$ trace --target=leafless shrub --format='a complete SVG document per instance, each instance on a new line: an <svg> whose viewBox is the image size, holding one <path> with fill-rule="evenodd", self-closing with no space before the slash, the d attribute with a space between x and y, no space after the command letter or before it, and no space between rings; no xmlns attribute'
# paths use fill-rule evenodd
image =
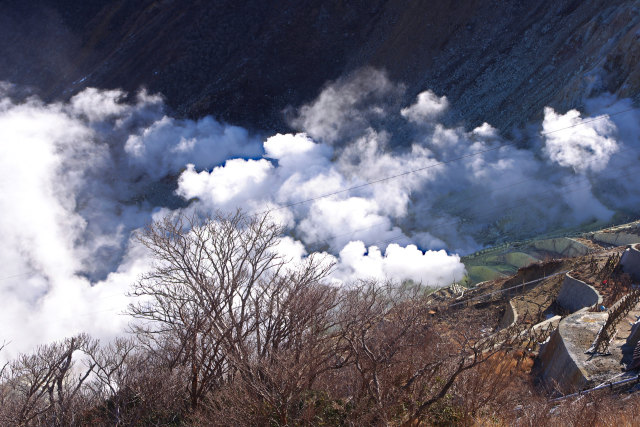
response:
<svg viewBox="0 0 640 427"><path fill-rule="evenodd" d="M80 335L60 342L41 346L33 354L20 356L5 366L1 385L2 405L0 409L0 421L2 425L29 425L33 424L58 426L67 425L76 425L82 411L94 403L84 392L84 384L92 370L92 365L81 367L75 363L74 354L84 351L93 343L87 335Z"/></svg>
<svg viewBox="0 0 640 427"><path fill-rule="evenodd" d="M152 251L158 261L153 272L143 277L134 287L134 295L147 300L131 306L130 313L144 322L135 324L135 333L152 350L165 358L169 367L184 366L189 374L188 391L191 408L196 409L207 394L218 390L234 381L244 381L248 391L277 406L281 406L282 395L277 388L292 381L297 389L307 385L325 365L317 359L311 364L303 364L310 352L317 358L327 353L319 336L332 326L329 315L335 304L335 290L319 284L331 268L311 257L303 265L292 267L278 253L276 248L283 229L269 221L268 217L254 218L238 212L233 215L221 215L203 220L196 217L174 216L149 226L139 240Z"/></svg>
<svg viewBox="0 0 640 427"><path fill-rule="evenodd" d="M182 392L184 388L184 372L178 369L170 370L150 352L140 348L135 340L120 338L105 346L101 346L97 343L88 350L88 362L93 368L93 374L86 384L87 392L91 394L97 404L89 411L85 412L83 422L94 425L131 425L139 423L150 424L161 424L175 422L181 415L185 407L185 399Z"/></svg>
<svg viewBox="0 0 640 427"><path fill-rule="evenodd" d="M427 290L415 284L367 281L336 289L323 283L332 266L312 256L305 263L293 266L277 252L277 244L283 230L265 217L257 218L238 213L205 218L174 215L151 225L138 238L156 257L156 267L136 283L131 294L139 299L128 309L135 320L130 337L104 345L83 335L42 347L0 368L0 425L421 425L425 424L568 425L595 425L635 419L628 414L640 414L638 399L628 400L623 407L617 400L594 395L553 404L530 381L531 357L525 350L544 333L510 327L487 337L478 329L477 318L459 319L461 310L434 309Z"/></svg>

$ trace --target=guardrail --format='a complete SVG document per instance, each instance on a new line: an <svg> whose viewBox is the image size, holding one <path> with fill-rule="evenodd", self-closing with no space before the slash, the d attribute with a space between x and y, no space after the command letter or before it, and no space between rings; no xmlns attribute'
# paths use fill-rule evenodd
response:
<svg viewBox="0 0 640 427"><path fill-rule="evenodd" d="M640 289L635 289L621 298L608 312L608 316L606 321L599 331L592 345L585 353L595 355L609 355L608 349L609 345L614 335L617 326L626 316L640 301Z"/></svg>
<svg viewBox="0 0 640 427"><path fill-rule="evenodd" d="M608 388L611 389L615 386L629 383L634 382L640 382L640 373L637 377L629 378L615 382L609 382L605 383L593 388L584 390L574 393L549 400L549 402L558 402L572 397L576 397L596 391L606 389Z"/></svg>
<svg viewBox="0 0 640 427"><path fill-rule="evenodd" d="M468 304L472 301L478 300L495 294L499 294L507 291L519 288L523 288L528 285L554 277L559 275L568 273L571 270L565 270L533 280L526 282L510 287L487 293L473 297L449 305L446 307L451 307L459 305Z"/></svg>

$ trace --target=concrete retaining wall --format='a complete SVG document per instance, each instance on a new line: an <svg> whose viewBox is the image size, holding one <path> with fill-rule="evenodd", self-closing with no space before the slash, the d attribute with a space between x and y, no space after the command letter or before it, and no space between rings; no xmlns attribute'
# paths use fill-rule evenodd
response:
<svg viewBox="0 0 640 427"><path fill-rule="evenodd" d="M547 344L541 348L539 355L541 379L547 384L557 388L563 393L577 391L593 383L598 370L607 360L601 360L591 361L591 356L586 354L585 351L593 341L601 327L606 322L607 314L603 312L589 312L586 307L562 319ZM612 366L618 366L614 360Z"/></svg>
<svg viewBox="0 0 640 427"><path fill-rule="evenodd" d="M640 341L640 321L636 321L632 326L630 333L626 341L626 342L631 348L635 348L636 344Z"/></svg>
<svg viewBox="0 0 640 427"><path fill-rule="evenodd" d="M595 241L602 242L616 246L628 245L635 243L640 243L640 235L635 234L626 232L595 232L592 237Z"/></svg>
<svg viewBox="0 0 640 427"><path fill-rule="evenodd" d="M540 240L533 243L533 247L539 249L559 254L564 257L573 257L586 255L590 252L589 247L571 238L561 237L563 238L559 238Z"/></svg>
<svg viewBox="0 0 640 427"><path fill-rule="evenodd" d="M564 280L563 284L556 301L561 307L569 311L574 312L583 308L595 305L596 303L601 304L603 300L601 295L597 291L596 289L582 281L574 278L567 273Z"/></svg>
<svg viewBox="0 0 640 427"><path fill-rule="evenodd" d="M628 248L623 254L620 262L622 266L623 271L631 275L635 281L640 281L640 245L636 244Z"/></svg>
<svg viewBox="0 0 640 427"><path fill-rule="evenodd" d="M541 365L541 377L544 382L553 387L557 387L563 392L578 390L584 387L588 381L583 371L579 368L573 355L567 348L562 336L562 328L558 327L555 332L551 335L549 342L542 347L539 354Z"/></svg>

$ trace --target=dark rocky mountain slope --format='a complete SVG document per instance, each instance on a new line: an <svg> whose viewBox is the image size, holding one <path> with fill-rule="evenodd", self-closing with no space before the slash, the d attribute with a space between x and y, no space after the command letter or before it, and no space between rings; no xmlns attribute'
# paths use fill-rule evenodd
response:
<svg viewBox="0 0 640 427"><path fill-rule="evenodd" d="M449 98L454 109L453 118L473 126L487 120L504 130L540 117L545 104L562 110L580 105L585 97L607 92L640 100L640 12L637 0L542 0L533 2L472 0L462 1L363 0L345 1L294 0L203 1L105 0L36 0L28 1L6 0L0 4L0 79L29 86L47 100L65 98L87 86L135 91L142 86L165 95L168 103L179 115L194 117L210 114L235 124L268 130L281 130L287 127L282 111L288 106L297 106L314 98L326 82L365 65L386 69L392 79L406 83L408 99L428 88Z"/></svg>

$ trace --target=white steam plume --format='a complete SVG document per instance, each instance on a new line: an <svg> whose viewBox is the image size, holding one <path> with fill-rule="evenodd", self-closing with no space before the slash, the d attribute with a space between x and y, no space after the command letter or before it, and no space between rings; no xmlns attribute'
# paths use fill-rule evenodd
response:
<svg viewBox="0 0 640 427"><path fill-rule="evenodd" d="M545 135L545 151L551 160L562 166L573 168L577 172L593 171L597 172L602 171L608 164L611 157L619 148L615 138L616 128L613 122L605 116L595 117L592 122L587 125L581 125L580 113L576 110L572 110L563 115L558 114L549 107L546 107L543 128Z"/></svg>
<svg viewBox="0 0 640 427"><path fill-rule="evenodd" d="M134 103L124 103L124 92L87 89L66 103L46 104L35 99L15 103L8 95L10 85L0 85L0 206L1 263L0 284L2 340L10 341L12 353L83 330L104 337L120 332L128 319L118 315L126 305L125 290L149 264L148 254L131 240L131 232L156 217L191 205L203 211L244 209L250 212L271 211L273 216L288 227L290 235L283 238L278 250L294 261L318 250L337 263L332 282L338 284L367 277L411 280L438 287L461 279L465 271L458 255L493 243L595 220L609 220L616 210L637 213L640 189L636 181L640 130L638 111L592 119L630 108L630 101L604 97L588 101L586 111L561 114L546 108L543 126L520 141L506 141L489 123L472 130L444 126L436 120L446 114L448 101L428 91L418 96L414 105L399 105L405 87L390 81L382 72L368 69L328 85L315 102L301 108L292 123L301 133L274 135L262 142L243 129L220 123L209 116L196 121L165 117L161 98L141 91ZM391 175L395 178L368 185Z"/></svg>
<svg viewBox="0 0 640 427"><path fill-rule="evenodd" d="M440 116L448 109L449 105L446 96L439 97L431 91L428 90L418 95L416 103L401 110L401 115L411 122L418 123L426 121L432 121Z"/></svg>
<svg viewBox="0 0 640 427"><path fill-rule="evenodd" d="M292 121L292 127L303 130L314 139L331 144L340 142L355 136L364 128L368 127L372 121L382 119L390 112L386 107L391 103L398 102L404 91L404 86L392 83L381 70L370 68L365 68L359 70L349 77L341 79L327 86L313 102L300 108L297 116Z"/></svg>
<svg viewBox="0 0 640 427"><path fill-rule="evenodd" d="M72 98L68 104L45 104L34 98L18 103L9 99L10 85L2 85L0 96L0 194L0 234L4 241L0 248L0 321L3 325L0 340L10 342L8 349L13 354L37 344L83 331L103 336L122 330L128 320L118 314L126 307L125 292L147 264L145 252L130 241L130 232L146 223L165 206L178 206L184 203L172 193L175 185L168 182L165 176L179 173L189 159L201 165L224 161L225 157L261 153L260 144L243 129L220 124L209 118L198 121L180 121L163 116L161 98L141 92L133 105L123 104L124 92L89 89ZM144 157L130 151L127 147L133 139L147 153Z"/></svg>

